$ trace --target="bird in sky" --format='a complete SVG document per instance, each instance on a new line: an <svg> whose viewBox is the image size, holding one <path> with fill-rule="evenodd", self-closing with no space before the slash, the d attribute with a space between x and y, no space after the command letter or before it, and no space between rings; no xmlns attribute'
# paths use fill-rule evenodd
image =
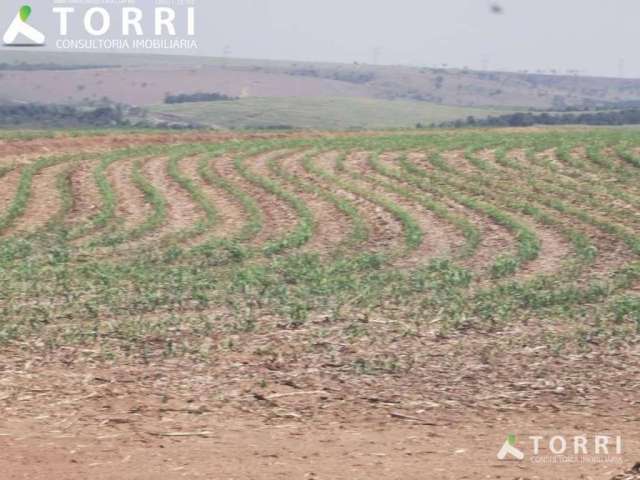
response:
<svg viewBox="0 0 640 480"><path fill-rule="evenodd" d="M491 13L496 14L500 14L504 13L504 11L503 7L499 4L494 2L490 4L490 9Z"/></svg>

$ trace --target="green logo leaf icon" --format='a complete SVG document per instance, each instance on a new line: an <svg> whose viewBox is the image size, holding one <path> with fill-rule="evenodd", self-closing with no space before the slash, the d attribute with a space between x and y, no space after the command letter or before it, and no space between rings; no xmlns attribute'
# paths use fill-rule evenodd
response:
<svg viewBox="0 0 640 480"><path fill-rule="evenodd" d="M25 5L20 8L20 17L23 22L26 22L30 15L31 15L32 9L29 5Z"/></svg>
<svg viewBox="0 0 640 480"><path fill-rule="evenodd" d="M515 446L516 442L516 437L514 434L510 434L508 437L507 441L511 446Z"/></svg>

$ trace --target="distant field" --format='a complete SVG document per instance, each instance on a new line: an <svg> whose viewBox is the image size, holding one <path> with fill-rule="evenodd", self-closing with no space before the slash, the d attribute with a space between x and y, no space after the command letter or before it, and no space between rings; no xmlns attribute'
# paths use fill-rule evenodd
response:
<svg viewBox="0 0 640 480"><path fill-rule="evenodd" d="M364 98L346 98L342 97L316 98L289 97L287 98L249 98L232 101L193 103L174 105L164 105L151 107L152 112L163 115L169 115L168 119L187 120L213 127L234 128L266 128L276 126L293 126L301 128L332 129L330 130L360 128L366 129L414 127L417 123L428 124L454 120L468 116L485 117L492 114L506 113L499 110L437 105L426 102L395 100L383 100Z"/></svg>
<svg viewBox="0 0 640 480"><path fill-rule="evenodd" d="M64 103L100 99L105 96L114 101L136 105L160 104L167 93L217 92L233 96L262 97L362 97L387 100L398 99L468 107L523 109L533 108L542 109L563 108L567 106L608 106L611 102L640 101L640 80L483 71L390 65L380 66L355 63L350 64L152 55L94 54L67 54L47 52L15 52L8 50L0 59L0 101L41 102ZM55 70L54 65L83 67L77 70ZM103 67L91 69L91 65Z"/></svg>
<svg viewBox="0 0 640 480"><path fill-rule="evenodd" d="M138 106L145 106L163 103L166 94L205 92L209 93L216 92L231 96L274 97L292 96L307 97L330 96L364 97L373 95L367 87L330 79L312 78L282 74L199 66L180 66L170 65L162 68L154 67L79 69L67 71L59 70L11 71L0 72L0 101L55 103L75 103L87 100L99 100L105 97L115 102Z"/></svg>

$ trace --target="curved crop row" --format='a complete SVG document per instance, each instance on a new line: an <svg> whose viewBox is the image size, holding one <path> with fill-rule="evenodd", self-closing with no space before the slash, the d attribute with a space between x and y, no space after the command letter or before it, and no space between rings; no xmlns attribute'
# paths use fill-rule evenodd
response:
<svg viewBox="0 0 640 480"><path fill-rule="evenodd" d="M552 318L580 319L583 324L637 329L640 240L637 133L612 131L588 132L434 132L427 135L402 132L327 136L280 135L215 140L206 135L174 136L174 144L140 133L127 149L39 158L0 168L0 181L11 183L11 199L0 206L0 341L8 342L38 334L48 347L95 343L143 351L159 339L183 337L186 351L212 337L211 331L244 332L260 327L263 318L289 329L308 321L347 328L350 335L357 335L363 325L398 321L412 335L424 328L493 328L498 322ZM187 325L180 322L188 312L199 319ZM175 344L162 347L174 353ZM43 201L51 191L53 202Z"/></svg>

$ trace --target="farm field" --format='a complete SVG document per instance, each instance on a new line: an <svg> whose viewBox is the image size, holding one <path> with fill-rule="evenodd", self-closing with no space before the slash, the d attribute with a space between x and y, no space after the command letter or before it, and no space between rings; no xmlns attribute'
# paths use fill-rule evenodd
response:
<svg viewBox="0 0 640 480"><path fill-rule="evenodd" d="M401 128L414 128L417 124L428 125L432 123L436 124L465 118L470 115L479 118L511 112L504 110L481 108L448 106L416 101L339 97L255 97L229 101L191 103L176 105L161 105L150 107L151 114L159 114L162 119L192 122L214 128L253 129L280 127L308 128L326 130Z"/></svg>
<svg viewBox="0 0 640 480"><path fill-rule="evenodd" d="M390 66L204 57L185 55L146 55L110 53L31 52L27 57L20 52L7 50L0 61L0 101L75 103L87 99L98 100L105 96L114 101L139 106L161 105L167 93L219 92L230 96L257 97L336 97L384 99L401 99L438 105L526 110L533 108L553 109L563 105L572 106L605 104L612 102L640 100L640 82L634 79L478 71L429 67Z"/></svg>
<svg viewBox="0 0 640 480"><path fill-rule="evenodd" d="M6 453L0 467L14 478L45 478L35 464L62 478L113 478L135 466L139 479L156 478L168 469L185 478L252 478L250 472L263 471L263 478L279 478L294 467L299 478L334 478L348 470L357 478L420 478L425 464L433 465L434 478L612 478L640 459L638 377L640 366L640 132L632 129L564 129L361 132L357 133L246 133L122 131L94 132L1 132L0 147L0 444ZM622 465L523 466L496 461L496 453L507 434L552 426L561 431L613 431L626 436L628 457Z"/></svg>

